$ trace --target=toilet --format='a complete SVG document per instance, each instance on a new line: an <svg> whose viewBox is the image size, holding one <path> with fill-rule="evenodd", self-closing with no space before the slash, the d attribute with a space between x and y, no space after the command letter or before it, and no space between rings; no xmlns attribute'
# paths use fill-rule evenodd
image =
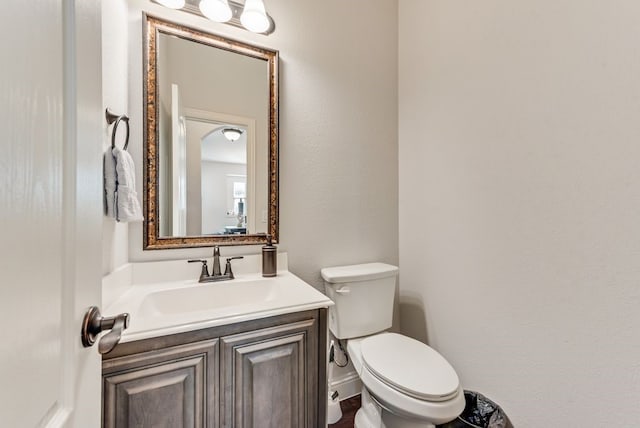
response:
<svg viewBox="0 0 640 428"><path fill-rule="evenodd" d="M386 332L392 324L396 280L399 268L385 263L370 263L355 265L324 268L321 272L328 297L336 303L329 309L329 329L336 338L347 340L347 353L362 382L362 404L355 417L355 428L429 428L455 419L464 410L465 398L458 377L454 369L438 352L421 342L399 334Z"/></svg>

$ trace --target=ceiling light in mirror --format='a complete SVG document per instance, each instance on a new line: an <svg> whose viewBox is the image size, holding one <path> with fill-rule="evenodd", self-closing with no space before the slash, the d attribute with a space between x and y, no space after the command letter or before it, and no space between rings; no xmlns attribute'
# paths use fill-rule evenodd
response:
<svg viewBox="0 0 640 428"><path fill-rule="evenodd" d="M227 0L200 0L199 8L203 15L209 19L218 22L226 22L231 19L233 14Z"/></svg>
<svg viewBox="0 0 640 428"><path fill-rule="evenodd" d="M270 23L266 13L264 4L262 0L246 0L240 20L243 26L250 31L257 33L262 33L269 29Z"/></svg>
<svg viewBox="0 0 640 428"><path fill-rule="evenodd" d="M174 9L180 9L184 7L185 5L185 0L156 0L157 2L158 3L166 7Z"/></svg>
<svg viewBox="0 0 640 428"><path fill-rule="evenodd" d="M226 139L230 141L231 142L237 141L240 137L242 134L242 130L235 128L226 128L222 130L222 132Z"/></svg>

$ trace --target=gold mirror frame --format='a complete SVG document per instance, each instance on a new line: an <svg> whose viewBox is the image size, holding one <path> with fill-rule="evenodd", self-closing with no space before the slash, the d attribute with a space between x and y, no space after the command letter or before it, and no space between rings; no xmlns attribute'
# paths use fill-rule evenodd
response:
<svg viewBox="0 0 640 428"><path fill-rule="evenodd" d="M226 246L263 244L267 242L265 234L199 236L179 237L160 237L159 232L158 175L159 158L158 153L159 124L157 74L157 41L160 33L172 35L199 43L267 61L269 82L269 138L268 217L267 229L274 241L278 241L278 110L278 51L262 48L221 36L208 33L154 17L145 14L144 51L144 106L146 122L144 129L144 205L145 219L143 228L144 250L202 247L217 245Z"/></svg>

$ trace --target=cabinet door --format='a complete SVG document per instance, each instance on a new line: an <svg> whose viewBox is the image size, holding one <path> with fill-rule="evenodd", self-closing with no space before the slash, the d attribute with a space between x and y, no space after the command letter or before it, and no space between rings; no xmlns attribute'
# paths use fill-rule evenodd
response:
<svg viewBox="0 0 640 428"><path fill-rule="evenodd" d="M292 428L313 427L317 426L317 377L318 373L317 342L317 324L315 318L304 321L225 337L221 338L222 346L223 387L222 396L222 425L226 428Z"/></svg>
<svg viewBox="0 0 640 428"><path fill-rule="evenodd" d="M219 367L218 360L218 340L211 340L184 345L111 359L103 362L103 428L191 428L218 427L219 412L216 405Z"/></svg>

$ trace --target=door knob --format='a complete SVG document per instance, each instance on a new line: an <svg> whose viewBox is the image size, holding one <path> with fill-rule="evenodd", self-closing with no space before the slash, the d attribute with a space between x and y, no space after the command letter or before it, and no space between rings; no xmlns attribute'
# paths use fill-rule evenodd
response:
<svg viewBox="0 0 640 428"><path fill-rule="evenodd" d="M97 306L93 306L88 309L83 319L81 336L83 347L90 347L95 343L98 336L102 331L111 330L100 339L98 348L99 354L105 354L113 350L120 340L123 331L129 326L130 316L127 312L111 317L102 317L100 311Z"/></svg>

